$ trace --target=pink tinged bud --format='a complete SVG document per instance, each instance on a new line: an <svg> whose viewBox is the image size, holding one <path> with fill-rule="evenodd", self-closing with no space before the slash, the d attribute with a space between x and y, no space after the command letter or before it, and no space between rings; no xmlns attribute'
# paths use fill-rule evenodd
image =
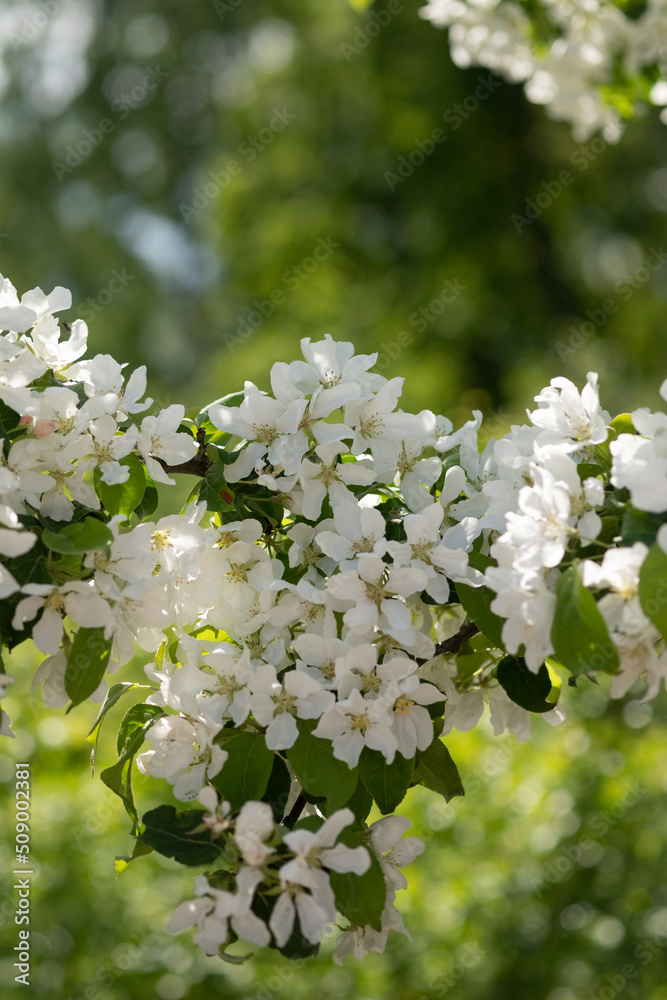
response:
<svg viewBox="0 0 667 1000"><path fill-rule="evenodd" d="M48 420L37 421L34 427L33 432L34 436L38 438L42 438L54 432L56 426L54 421Z"/></svg>
<svg viewBox="0 0 667 1000"><path fill-rule="evenodd" d="M32 423L33 418L27 415L25 415L20 418L19 422L19 426L26 426Z"/></svg>

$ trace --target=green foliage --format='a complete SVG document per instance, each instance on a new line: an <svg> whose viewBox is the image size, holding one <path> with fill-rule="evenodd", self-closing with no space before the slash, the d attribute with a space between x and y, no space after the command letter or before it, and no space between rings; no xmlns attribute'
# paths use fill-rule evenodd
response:
<svg viewBox="0 0 667 1000"><path fill-rule="evenodd" d="M158 506L159 497L157 488L144 465L145 483L145 490L140 503L136 506L134 511L140 521L150 518L155 512Z"/></svg>
<svg viewBox="0 0 667 1000"><path fill-rule="evenodd" d="M457 583L456 588L456 594L461 605L469 617L484 635L493 642L497 648L503 649L502 632L504 621L492 612L490 608L491 603L496 597L495 593L486 587L472 587ZM474 568L482 572L494 561L478 552L470 552L469 557L469 564Z"/></svg>
<svg viewBox="0 0 667 1000"><path fill-rule="evenodd" d="M369 851L371 863L367 872L361 876L350 873L330 872L330 882L336 898L336 904L341 913L349 919L351 923L359 926L368 925L379 931L381 927L381 916L385 905L387 893L383 874L378 861L373 852ZM348 829L343 831L339 838L340 842L351 848L367 845L362 833Z"/></svg>
<svg viewBox="0 0 667 1000"><path fill-rule="evenodd" d="M177 814L174 807L163 805L147 812L142 819L142 826L138 840L166 857L172 858L180 864L195 867L220 863L221 847L216 843L211 841L210 833L206 827L201 829L204 812L197 809Z"/></svg>
<svg viewBox="0 0 667 1000"><path fill-rule="evenodd" d="M117 739L117 750L119 757L117 763L101 772L101 780L120 797L127 812L133 822L132 833L137 836L139 829L138 816L134 800L132 785L132 768L135 756L145 741L147 732L156 720L166 713L157 706L139 704L132 707L126 714L122 720Z"/></svg>
<svg viewBox="0 0 667 1000"><path fill-rule="evenodd" d="M96 492L103 504L106 511L111 515L124 514L129 517L142 502L148 485L144 465L136 455L131 454L120 460L120 465L128 467L130 471L129 477L125 483L112 485L107 485L103 480L98 467L96 467L94 476ZM150 507L150 501L147 506Z"/></svg>
<svg viewBox="0 0 667 1000"><path fill-rule="evenodd" d="M593 596L583 585L577 568L573 566L563 572L557 584L557 603L551 635L556 657L574 676L593 670L602 670L609 673L615 672L619 665L618 652L609 637L607 628Z"/></svg>
<svg viewBox="0 0 667 1000"><path fill-rule="evenodd" d="M225 466L221 461L212 465L207 471L204 479L201 484L199 492L199 500L205 503L208 510L218 513L234 511L234 493L227 483L225 477Z"/></svg>
<svg viewBox="0 0 667 1000"><path fill-rule="evenodd" d="M331 742L311 735L317 723L309 720L298 720L299 735L293 747L287 751L287 757L297 778L304 790L314 796L322 796L326 801L326 811L330 813L346 804L354 792L357 785L358 775L358 768L349 768L347 764L334 757Z"/></svg>
<svg viewBox="0 0 667 1000"><path fill-rule="evenodd" d="M457 767L445 745L437 736L427 750L418 752L415 768L415 775L424 786L440 794L449 802L453 797L466 795L464 790Z"/></svg>
<svg viewBox="0 0 667 1000"><path fill-rule="evenodd" d="M361 780L383 814L392 813L403 800L412 781L415 764L413 759L407 759L397 752L392 764L388 764L381 753L365 747L362 752L359 767Z"/></svg>
<svg viewBox="0 0 667 1000"><path fill-rule="evenodd" d="M83 520L67 525L56 532L44 529L41 536L43 544L52 551L63 554L76 555L95 550L105 548L113 539L113 535L110 529L96 517L88 517Z"/></svg>
<svg viewBox="0 0 667 1000"><path fill-rule="evenodd" d="M285 761L279 754L274 754L272 768L266 788L261 798L271 806L276 824L282 821L289 796L291 783L291 777Z"/></svg>
<svg viewBox="0 0 667 1000"><path fill-rule="evenodd" d="M94 767L98 741L103 721L109 710L114 707L123 695L133 690L145 689L148 686L129 681L115 684L110 687L94 723L85 740L91 745L91 768L94 772Z"/></svg>
<svg viewBox="0 0 667 1000"><path fill-rule="evenodd" d="M68 656L65 677L65 690L71 701L70 709L89 698L102 681L110 656L112 640L104 638L104 628L80 628L77 632Z"/></svg>
<svg viewBox="0 0 667 1000"><path fill-rule="evenodd" d="M547 665L542 664L537 672L530 671L523 658L508 655L500 660L496 669L496 675L499 682L507 694L516 704L530 712L543 713L550 711L554 708L554 704L546 700L553 689Z"/></svg>
<svg viewBox="0 0 667 1000"><path fill-rule="evenodd" d="M220 793L235 809L239 809L246 800L261 800L267 789L274 763L274 754L267 749L263 734L231 730L229 735L222 741L222 746L228 757L220 772L211 780Z"/></svg>
<svg viewBox="0 0 667 1000"><path fill-rule="evenodd" d="M639 583L639 596L643 611L658 629L663 638L667 640L667 556L660 546L656 542L651 547L641 567Z"/></svg>

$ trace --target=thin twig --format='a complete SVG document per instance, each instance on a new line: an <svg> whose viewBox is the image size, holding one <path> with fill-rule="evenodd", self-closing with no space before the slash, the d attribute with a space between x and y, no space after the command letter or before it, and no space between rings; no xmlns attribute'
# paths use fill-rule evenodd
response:
<svg viewBox="0 0 667 1000"><path fill-rule="evenodd" d="M472 622L463 625L457 633L445 640L437 644L435 648L434 657L439 655L458 652L461 646L472 637L479 632L478 627ZM425 658L416 660L420 665L427 662Z"/></svg>

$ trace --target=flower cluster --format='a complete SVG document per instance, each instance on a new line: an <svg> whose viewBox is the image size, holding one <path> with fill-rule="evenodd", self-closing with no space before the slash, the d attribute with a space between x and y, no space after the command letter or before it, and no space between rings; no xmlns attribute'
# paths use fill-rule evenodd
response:
<svg viewBox="0 0 667 1000"><path fill-rule="evenodd" d="M511 82L523 82L528 100L545 106L551 117L572 123L576 140L583 141L598 130L609 143L619 140L623 119L631 116L639 102L648 102L664 108L667 103L667 11L661 0L648 0L640 16L629 16L614 0L541 0L529 11L511 0L429 0L419 13L438 27L448 27L452 58L458 66L483 65ZM667 121L667 108L661 112L662 121Z"/></svg>
<svg viewBox="0 0 667 1000"><path fill-rule="evenodd" d="M612 697L635 685L652 698L667 676L667 416L644 409L612 419L600 404L596 375L581 389L558 377L538 395L527 422L480 446L481 412L459 428L434 412L406 413L399 406L403 380L372 372L376 355L356 355L351 343L302 340L303 360L273 365L270 395L248 381L242 391L186 415L179 405L148 415L143 368L124 381L121 365L105 354L84 362L86 326L76 321L63 341L54 313L71 305L67 291L17 293L4 278L0 288L0 415L2 427L0 585L7 611L0 619L0 639L10 650L29 635L46 657L34 678L51 706L103 700L90 740L96 741L108 709L140 686L135 676L106 688L105 675L131 662L137 644L153 656L145 670L151 693L127 711L118 736L119 761L100 776L123 800L141 846L208 870L196 880L197 899L182 905L169 925L173 932L191 924L207 953L225 956L238 937L291 955L312 953L340 912L347 920L334 958L382 951L390 930L407 934L393 900L406 881L399 870L424 848L418 838L402 838L409 823L395 812L413 784L450 798L464 793L460 776L440 736L476 726L488 706L493 731L527 739L535 713L554 725L565 719L558 701L562 675L609 674ZM138 817L130 781L134 764L144 775L164 781L176 801ZM152 520L161 485L181 470L199 476L184 510Z"/></svg>

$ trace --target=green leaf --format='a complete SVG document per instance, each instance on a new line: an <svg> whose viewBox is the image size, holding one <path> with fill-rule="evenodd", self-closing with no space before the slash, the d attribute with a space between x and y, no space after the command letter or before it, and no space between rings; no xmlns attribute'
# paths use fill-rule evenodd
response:
<svg viewBox="0 0 667 1000"><path fill-rule="evenodd" d="M228 758L219 773L211 779L218 792L238 810L247 800L260 800L265 793L274 764L274 755L266 746L264 735L253 732L233 732L224 741L221 746L228 754Z"/></svg>
<svg viewBox="0 0 667 1000"><path fill-rule="evenodd" d="M291 782L291 777L285 761L277 754L275 754L272 769L266 789L262 797L262 801L267 802L272 808L275 822L278 824L282 821L290 792Z"/></svg>
<svg viewBox="0 0 667 1000"><path fill-rule="evenodd" d="M145 740L145 732L153 723L166 714L163 709L158 706L142 703L132 706L124 716L120 726L117 741L117 751L120 757L135 754L141 747Z"/></svg>
<svg viewBox="0 0 667 1000"><path fill-rule="evenodd" d="M0 401L0 438L5 438L9 432L15 429L18 425L20 421L20 414L15 411L2 401Z"/></svg>
<svg viewBox="0 0 667 1000"><path fill-rule="evenodd" d="M667 521L667 514L653 514L635 510L631 508L624 513L621 526L621 546L632 546L637 542L641 542L649 547L653 545L658 531L662 524Z"/></svg>
<svg viewBox="0 0 667 1000"><path fill-rule="evenodd" d="M348 828L341 833L338 840L351 848L363 846L367 849L371 860L371 865L367 872L360 876L350 873L330 872L330 881L336 900L337 909L354 924L358 926L370 925L376 930L381 930L381 917L385 906L387 890L381 868L373 850L369 848L361 833Z"/></svg>
<svg viewBox="0 0 667 1000"><path fill-rule="evenodd" d="M404 758L401 754L397 753L391 765L387 763L382 753L365 747L361 754L359 767L362 781L383 814L393 813L404 798L411 784L414 768L414 760Z"/></svg>
<svg viewBox="0 0 667 1000"><path fill-rule="evenodd" d="M497 595L487 587L481 587L477 588L457 583L456 592L461 605L468 616L485 636L489 639L500 649L504 649L502 637L502 630L505 621L493 613L490 608L491 603ZM469 557L469 564L481 572L494 562L488 557L476 552L470 552Z"/></svg>
<svg viewBox="0 0 667 1000"><path fill-rule="evenodd" d="M94 475L95 489L106 510L110 515L123 514L129 516L141 502L147 487L146 476L143 464L135 454L131 453L120 461L121 466L129 467L130 473L128 480L124 483L111 486L103 482L99 467L95 468Z"/></svg>
<svg viewBox="0 0 667 1000"><path fill-rule="evenodd" d="M42 533L42 541L50 550L64 554L78 554L104 548L113 541L113 534L106 524L95 517L88 517L83 520L67 526L57 533L44 529Z"/></svg>
<svg viewBox="0 0 667 1000"><path fill-rule="evenodd" d="M133 756L123 758L114 765L102 771L100 776L103 783L121 798L128 814L133 822L132 833L136 836L138 832L138 818L132 792L132 770Z"/></svg>
<svg viewBox="0 0 667 1000"><path fill-rule="evenodd" d="M523 658L508 655L501 659L497 666L497 679L502 687L513 702L528 711L536 713L544 713L552 710L555 706L546 699L551 691L552 686L549 671L543 663L536 674L528 668Z"/></svg>
<svg viewBox="0 0 667 1000"><path fill-rule="evenodd" d="M94 771L95 758L98 740L103 720L108 712L119 700L124 694L132 690L145 689L151 688L149 686L131 682L122 682L116 684L109 688L105 700L91 729L85 740L91 745L91 769Z"/></svg>
<svg viewBox="0 0 667 1000"><path fill-rule="evenodd" d="M172 858L181 864L193 867L217 863L221 853L221 847L210 839L210 831L205 829L197 833L191 832L201 825L204 811L195 810L177 814L174 807L163 805L146 813L142 819L143 828L137 839L166 857Z"/></svg>
<svg viewBox="0 0 667 1000"><path fill-rule="evenodd" d="M465 794L458 770L449 752L440 739L436 738L426 750L418 753L415 771L415 776L419 778L421 784L443 796L448 803L454 796L461 796Z"/></svg>
<svg viewBox="0 0 667 1000"><path fill-rule="evenodd" d="M104 627L97 628L80 628L76 635L68 657L65 675L65 690L71 701L70 709L84 701L96 690L103 678L110 656L112 640L104 638Z"/></svg>
<svg viewBox="0 0 667 1000"><path fill-rule="evenodd" d="M667 639L667 556L656 542L650 549L641 568L639 582L639 596L642 609L664 638Z"/></svg>
<svg viewBox="0 0 667 1000"><path fill-rule="evenodd" d="M208 510L220 513L233 510L235 495L227 483L225 477L225 465L221 462L217 462L208 469L200 488L199 497L201 501L205 502Z"/></svg>
<svg viewBox="0 0 667 1000"><path fill-rule="evenodd" d="M129 867L130 863L140 857L153 853L153 848L136 839L131 856L116 856L114 866L117 877L119 876Z"/></svg>
<svg viewBox="0 0 667 1000"><path fill-rule="evenodd" d="M311 735L317 723L312 720L298 720L300 735L292 748L287 751L287 756L298 780L306 792L316 796L323 796L326 800L328 812L332 812L344 805L354 793L358 778L358 768L350 769L346 763L334 757L331 742Z"/></svg>
<svg viewBox="0 0 667 1000"><path fill-rule="evenodd" d="M601 465L594 463L584 462L577 465L577 473L582 481L588 478L595 478L604 474L604 470Z"/></svg>
<svg viewBox="0 0 667 1000"><path fill-rule="evenodd" d="M134 512L141 522L151 516L157 508L159 500L159 496L157 488L144 465L145 482L146 484L142 500L135 508Z"/></svg>
<svg viewBox="0 0 667 1000"><path fill-rule="evenodd" d="M594 670L602 670L613 674L619 667L618 651L610 639L606 625L599 611L594 596L584 587L576 566L571 566L562 574L557 586L557 602L551 636L556 658L574 675Z"/></svg>
<svg viewBox="0 0 667 1000"><path fill-rule="evenodd" d="M373 806L373 796L364 783L361 778L359 778L356 789L347 804L354 814L358 822L363 824L370 812Z"/></svg>
<svg viewBox="0 0 667 1000"><path fill-rule="evenodd" d="M141 704L132 707L123 719L117 742L120 757L117 763L101 772L100 777L104 784L120 797L128 814L133 821L132 834L137 837L139 830L138 816L134 802L132 786L132 767L135 755L144 742L146 733L156 719L165 714L160 707Z"/></svg>

